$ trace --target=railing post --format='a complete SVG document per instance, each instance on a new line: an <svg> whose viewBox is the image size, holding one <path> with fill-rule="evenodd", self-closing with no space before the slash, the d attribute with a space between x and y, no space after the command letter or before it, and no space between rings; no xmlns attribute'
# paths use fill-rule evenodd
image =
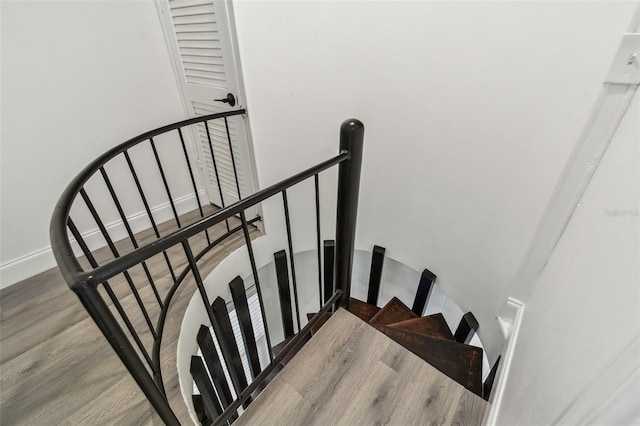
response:
<svg viewBox="0 0 640 426"><path fill-rule="evenodd" d="M348 310L349 306L353 259L354 255L357 212L361 169L363 151L364 125L358 119L348 119L342 123L340 131L340 151L349 151L350 159L339 164L337 200L336 234L335 243L335 287L343 292L342 296L338 302L339 306Z"/></svg>
<svg viewBox="0 0 640 426"><path fill-rule="evenodd" d="M72 289L76 294L85 308L111 345L165 424L179 426L179 422L165 397L151 376L127 337L96 288L85 282L72 285Z"/></svg>

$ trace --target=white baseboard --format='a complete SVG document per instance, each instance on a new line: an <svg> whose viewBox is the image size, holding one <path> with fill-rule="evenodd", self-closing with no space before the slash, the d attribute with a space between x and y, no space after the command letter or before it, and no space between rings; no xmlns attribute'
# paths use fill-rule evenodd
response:
<svg viewBox="0 0 640 426"><path fill-rule="evenodd" d="M0 289L8 287L36 274L57 266L50 246L47 246L0 265Z"/></svg>
<svg viewBox="0 0 640 426"><path fill-rule="evenodd" d="M6 262L0 265L0 289L8 287L37 274L57 266L50 245L42 248ZM151 227L146 211L141 211L127 217L133 232L137 233ZM173 200L178 214L183 214L197 208L197 202L194 193ZM106 245L98 227L82 233L84 239L91 250L95 250ZM173 218L173 214L169 201L151 208L155 220L158 224ZM117 220L105 225L111 238L115 241L128 237L123 221ZM198 192L201 200L208 200L203 190ZM76 242L72 239L72 247L79 252L79 248Z"/></svg>
<svg viewBox="0 0 640 426"><path fill-rule="evenodd" d="M506 347L501 359L497 374L489 401L491 405L487 413L484 424L487 426L495 426L500 409L505 390L508 377L510 371L524 311L524 304L516 299L508 298L506 305L507 309L502 310L510 314L506 317L499 317L498 319L505 333L506 343Z"/></svg>

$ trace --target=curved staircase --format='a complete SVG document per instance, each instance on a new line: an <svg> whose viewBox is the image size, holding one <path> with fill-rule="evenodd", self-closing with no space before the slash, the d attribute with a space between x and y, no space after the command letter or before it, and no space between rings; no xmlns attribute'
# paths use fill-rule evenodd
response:
<svg viewBox="0 0 640 426"><path fill-rule="evenodd" d="M437 276L425 268L418 285L411 309L395 296L382 307L376 305L380 289L385 248L373 246L367 302L351 297L348 309L322 313L301 343L282 358L276 369L243 405L244 410L233 413L229 418L242 424L364 424L370 423L413 424L425 419L437 420L437 424L452 424L464 420L461 424L481 424L491 389L499 358L483 384L482 379L483 349L468 344L480 325L471 312L465 313L454 333L449 327L442 313L422 316ZM244 350L248 363L249 381L254 379L262 372L244 284L240 277L236 277L229 286L241 334L241 339L234 338L226 301L218 297L212 306L215 317L224 333L220 336L232 350L233 367L228 379L213 342L217 334L202 324L197 338L201 356L192 356L191 373L199 392L193 395L193 407L201 424L210 425L231 405L234 380L244 390L247 386L247 376L237 349ZM296 336L286 253L281 251L274 254L277 283L269 283L278 286L284 340L272 347L274 357ZM325 303L333 293L333 273L326 273L324 284ZM333 241L325 241L325 263L333 264ZM335 410L334 404L345 404L345 400L351 401L348 409ZM317 313L306 313L306 318L310 322ZM354 413L367 413L364 417L352 417ZM395 402L382 404L391 395ZM405 407L409 400L414 407ZM351 379L343 381L345 373ZM358 375L364 376L358 380L352 378Z"/></svg>
<svg viewBox="0 0 640 426"><path fill-rule="evenodd" d="M364 126L358 119L348 119L341 124L338 154L250 195L241 193L235 161L231 162L236 184L233 202L226 205L222 191L219 209L208 205L200 188L205 188L204 177L194 172L194 162L187 149L190 136L203 145L214 166L223 146L233 160L232 122L247 116L244 108L195 117L145 132L110 149L89 164L68 184L55 207L50 228L52 249L62 275L165 424L178 426L182 420L170 401L176 385L165 378L172 357L163 357L163 339L167 334L167 318L175 316L175 294L186 286L192 286L200 314L188 329L198 338L185 337L202 355L188 357L183 376L189 386L180 390L190 396L191 418L203 424L254 423L449 423L480 424L498 362L482 384L482 349L468 345L479 325L471 313L465 314L454 333L439 314L423 316L436 276L426 269L420 279L411 309L395 297L382 307L378 303L386 249L373 247L366 302L351 297L360 180L364 143ZM311 183L315 197L315 248L318 283L297 282L293 232L288 192L303 182ZM215 251L232 239L244 239L243 253L248 256L256 299L247 299L248 288L239 276L229 286L232 302L220 298L216 289L207 288L201 268ZM279 243L254 246L265 250L255 254L251 235L264 220L275 220L283 214L287 248L274 254L275 278L262 283L274 302L265 307L257 268ZM320 175L336 167L338 172L334 229L322 229L321 209ZM313 287L313 306L321 306L317 313L310 312L305 325L298 284ZM157 170L156 179L139 179L140 171L150 169ZM167 209L162 215L153 207L159 196ZM100 242L83 228L96 225ZM275 310L279 298L279 315L267 317L265 309ZM186 211L186 198L194 200L195 210ZM174 196L177 185L186 188L186 195ZM115 212L124 229L112 227ZM98 255L105 242L111 256ZM322 241L323 234L335 235L335 241ZM281 197L282 210L272 207ZM275 410L276 414L267 418L262 413ZM193 382L199 391L191 394ZM193 212L195 220L185 221Z"/></svg>
<svg viewBox="0 0 640 426"><path fill-rule="evenodd" d="M287 365L238 419L237 425L279 424L286 425L308 425L433 424L481 424L488 403L453 381L403 347L368 325L356 316L340 308Z"/></svg>

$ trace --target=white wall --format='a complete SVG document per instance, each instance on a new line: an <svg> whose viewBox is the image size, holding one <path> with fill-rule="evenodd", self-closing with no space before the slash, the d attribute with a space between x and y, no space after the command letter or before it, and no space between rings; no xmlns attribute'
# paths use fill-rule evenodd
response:
<svg viewBox="0 0 640 426"><path fill-rule="evenodd" d="M640 369L640 349L637 344L629 349L629 344L640 335L640 178L640 97L637 93L556 248L526 304L497 424L532 424L586 424L575 419L585 418L589 411L594 411L623 384L623 380L606 386L607 378L615 376L617 371L631 371ZM636 381L635 388L629 389L631 401L637 411L639 395ZM610 415L606 424L617 424ZM572 409L571 417L565 416L564 411ZM589 389L596 383L596 391Z"/></svg>
<svg viewBox="0 0 640 426"><path fill-rule="evenodd" d="M18 2L2 1L2 125L1 180L2 188L0 268L3 287L55 265L49 246L48 226L54 205L66 185L90 161L109 148L147 130L185 118L154 2L87 2L67 1L45 2ZM158 146L166 168L178 171L177 179L171 182L174 197L180 197L190 190L181 152L168 149L166 140L158 139ZM127 188L128 195L124 195L128 216L143 211L123 159L108 169L117 188ZM107 196L103 182L97 181L87 186L88 191L109 223L117 219L116 209L106 207ZM143 152L134 151L132 155L144 184L157 179L155 165L149 156L143 164ZM151 206L160 208L160 216L167 201L160 187L151 189L148 185ZM76 217L80 230L89 232L96 227L84 210ZM146 220L139 218L133 225L148 227ZM114 231L124 236L116 224Z"/></svg>
<svg viewBox="0 0 640 426"><path fill-rule="evenodd" d="M494 359L503 341L494 317L503 302L567 158L594 103L608 67L637 3L609 2L240 2L234 6L259 178L262 187L336 153L339 124L347 117L358 117L366 124L365 149L358 227L358 247L369 251L375 243L386 247L389 255L417 270L427 267L438 275L441 287L465 310L472 310L481 323L480 334ZM330 222L332 205L328 203L324 214Z"/></svg>

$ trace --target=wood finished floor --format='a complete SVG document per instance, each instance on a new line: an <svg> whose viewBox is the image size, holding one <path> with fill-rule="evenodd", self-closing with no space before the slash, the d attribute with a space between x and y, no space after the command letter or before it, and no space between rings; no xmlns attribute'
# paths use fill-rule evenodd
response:
<svg viewBox="0 0 640 426"><path fill-rule="evenodd" d="M478 425L482 424L487 402L475 395L347 311L339 310L301 350L249 407L236 424L241 425L377 425L381 424L398 425Z"/></svg>
<svg viewBox="0 0 640 426"><path fill-rule="evenodd" d="M15 285L0 291L0 425L134 425L163 424L74 294L68 288L56 267ZM173 408L183 424L191 423L180 394L175 366L175 351L179 329L184 311L195 289L195 284L190 274L175 295L168 317L162 345L162 367L167 394ZM138 312L130 318L146 346L151 347L151 335L125 280L121 277L111 280L110 284L127 312ZM203 277L207 275L220 261L244 243L242 232L236 232L198 262ZM154 323L160 310L141 266L129 270ZM162 255L150 259L146 264L163 298L172 283L165 259ZM177 274L187 263L182 249L174 248L167 253ZM205 247L207 238L202 234L189 239L195 254ZM225 225L221 224L209 230L211 241L225 233ZM136 235L141 244L156 238L151 229ZM131 250L133 246L127 239L116 244L121 254ZM113 257L106 248L95 253L99 263ZM163 236L175 227L173 221L158 225ZM193 212L180 217L183 224L193 221L197 215ZM234 218L230 223L232 227L240 225ZM257 229L253 229L252 238L258 235Z"/></svg>

